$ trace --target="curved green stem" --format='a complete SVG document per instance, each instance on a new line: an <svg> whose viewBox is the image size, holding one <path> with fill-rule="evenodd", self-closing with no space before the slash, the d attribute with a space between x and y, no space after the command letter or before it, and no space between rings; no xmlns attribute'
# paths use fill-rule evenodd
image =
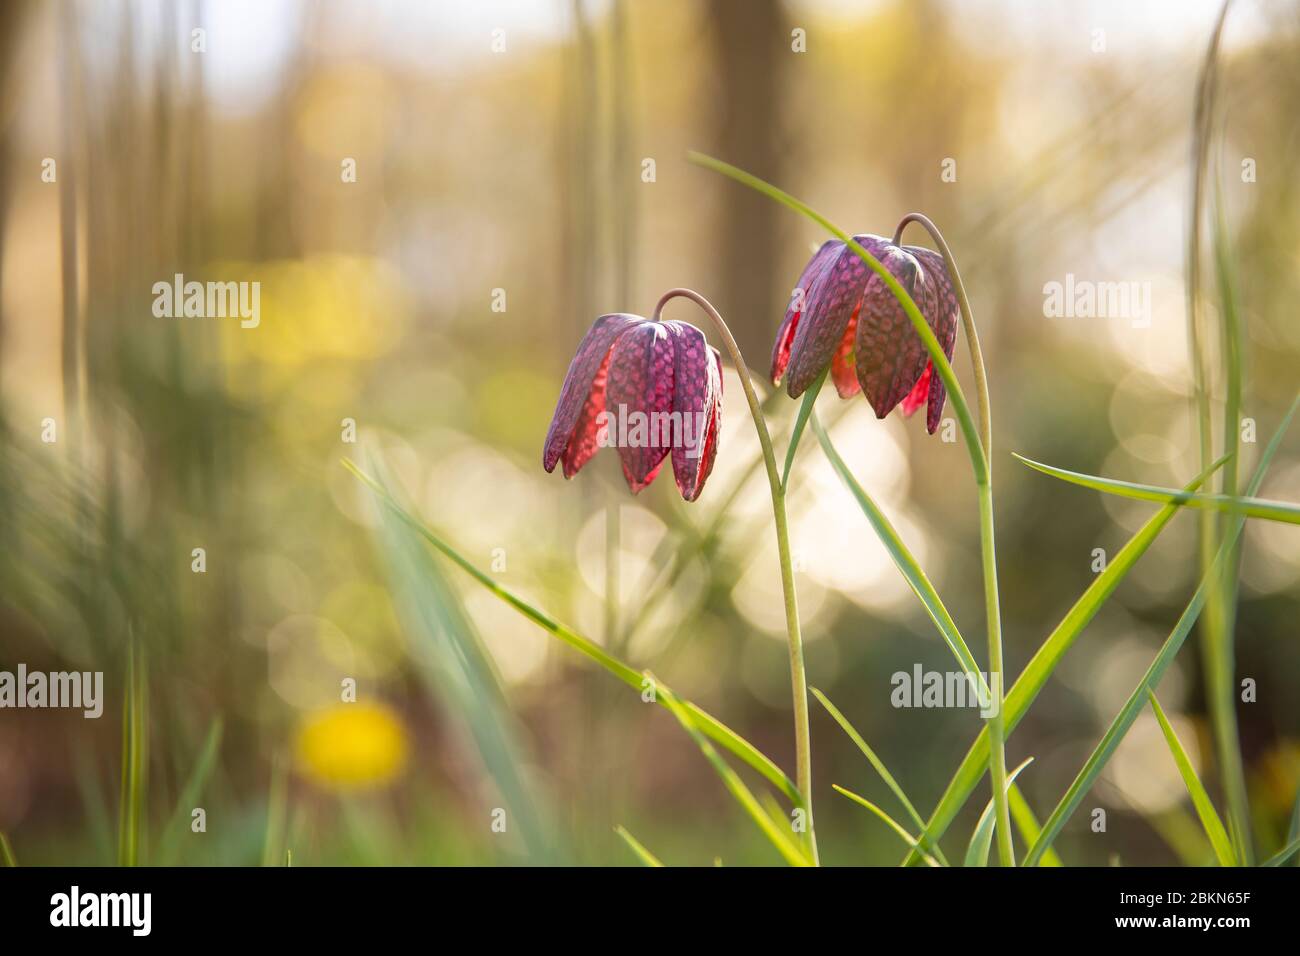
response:
<svg viewBox="0 0 1300 956"><path fill-rule="evenodd" d="M786 616L793 699L796 751L796 784L802 798L808 842L815 862L817 855L812 804L811 754L807 684L785 504L785 493L768 429L744 359L739 347L722 317L707 299L690 289L674 288L665 293L653 309L652 320L658 321L665 303L676 297L687 298L699 306L711 319L738 373L759 439L771 494Z"/></svg>
<svg viewBox="0 0 1300 956"><path fill-rule="evenodd" d="M1006 783L1005 730L1002 704L1004 697L1004 673L1000 615L1000 600L997 579L993 506L991 479L991 415L987 376L974 319L967 294L953 255L941 232L929 218L919 213L910 213L898 223L893 242L898 245L907 224L914 222L922 226L938 247L957 295L974 374L980 419L980 440L986 463L982 478L977 475L983 572L985 595L991 691L998 695L998 704L989 720L990 758L990 773L997 824L995 828L1000 862L1004 866L1015 866Z"/></svg>
<svg viewBox="0 0 1300 956"><path fill-rule="evenodd" d="M976 385L976 394L980 420L980 436L986 459L991 455L991 415L986 372L976 327L966 291L954 258L948 245L940 231L929 218L919 213L910 213L899 222L893 240L895 245L901 244L901 237L907 225L914 222L922 226L928 232L940 251L958 297L963 327L969 349Z"/></svg>

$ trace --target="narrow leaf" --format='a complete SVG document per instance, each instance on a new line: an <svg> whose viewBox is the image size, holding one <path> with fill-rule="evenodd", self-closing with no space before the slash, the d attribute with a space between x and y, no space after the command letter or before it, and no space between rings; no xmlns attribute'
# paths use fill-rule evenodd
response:
<svg viewBox="0 0 1300 956"><path fill-rule="evenodd" d="M665 685L655 680L656 696L674 716L695 742L733 797L749 815L785 860L793 866L810 866L811 862L804 849L780 826L773 821L757 799L735 772L721 757L706 738L690 713Z"/></svg>
<svg viewBox="0 0 1300 956"><path fill-rule="evenodd" d="M1108 563L1106 569L1098 575L1048 636L1008 692L1005 701L1005 730L1008 737L1032 704L1065 654L1132 568L1177 513L1179 505L1169 503L1147 521ZM981 730L943 794L926 827L927 835L934 840L941 838L987 770L989 751L987 728ZM1221 459L1187 485L1184 490L1196 490L1222 463ZM908 858L909 863L917 862L914 855Z"/></svg>
<svg viewBox="0 0 1300 956"><path fill-rule="evenodd" d="M1188 505L1195 508L1214 510L1237 516L1258 518L1285 523L1300 524L1300 505L1245 496L1195 494L1157 486L1140 484L1074 472L1037 462L1018 454L1014 456L1036 470L1065 481L1095 490L1137 500Z"/></svg>
<svg viewBox="0 0 1300 956"><path fill-rule="evenodd" d="M1173 757L1190 795L1197 814L1221 866L1230 867L1236 865L1237 861L1233 847L1226 830L1173 727L1168 720L1154 692L1149 690L1148 697L1152 709L1159 723Z"/></svg>
<svg viewBox="0 0 1300 956"><path fill-rule="evenodd" d="M661 868L665 865L647 849L621 825L615 826L615 831L625 842L644 866L656 868Z"/></svg>
<svg viewBox="0 0 1300 956"><path fill-rule="evenodd" d="M170 820L164 829L159 847L158 864L162 866L171 865L174 861L181 836L185 832L193 810L201 796L213 769L219 752L223 729L221 717L217 717L212 721L202 747L177 801Z"/></svg>
<svg viewBox="0 0 1300 956"><path fill-rule="evenodd" d="M1036 816L1018 785L1012 783L1008 790L1010 814L1027 846L1032 846L1042 830ZM1063 867L1063 862L1054 848L1049 848L1044 855L1042 865L1046 867Z"/></svg>
<svg viewBox="0 0 1300 956"><path fill-rule="evenodd" d="M1157 656L1045 824L1042 834L1027 855L1025 865L1034 865L1054 839L1093 784L1135 719L1146 698L1147 691L1154 689L1177 653L1203 608L1208 592L1215 586L1222 568L1233 553L1245 523L1245 516L1237 515L1231 521L1212 564ZM1290 421L1300 403L1300 396L1297 396L1264 452L1248 487L1248 495L1253 495L1260 485Z"/></svg>
<svg viewBox="0 0 1300 956"><path fill-rule="evenodd" d="M1288 859L1300 851L1300 836L1289 842L1282 850L1262 863L1261 865L1267 867L1275 867L1283 865Z"/></svg>
<svg viewBox="0 0 1300 956"><path fill-rule="evenodd" d="M982 691L988 693L987 685L967 645L935 589L917 560L890 522L867 492L863 489L837 451L814 412L811 417L813 431L832 466L846 487L855 498L879 539L947 644L964 673L977 677Z"/></svg>
<svg viewBox="0 0 1300 956"><path fill-rule="evenodd" d="M805 392L796 416L787 448L781 480L782 490L788 489L789 477L798 447L807 423L812 412L817 398L829 372L829 365Z"/></svg>
<svg viewBox="0 0 1300 956"><path fill-rule="evenodd" d="M924 831L925 824L915 807L896 780L873 750L847 719L817 687L809 687L810 691L823 706L865 756L898 799L914 823ZM940 849L936 846L922 840L922 845L929 850L945 865L948 865Z"/></svg>
<svg viewBox="0 0 1300 956"><path fill-rule="evenodd" d="M994 800L990 799L980 816L970 841L963 865L967 867L986 867L996 823ZM1009 787L1021 771L1034 760L1031 756L1014 769L1008 776L1007 782Z"/></svg>
<svg viewBox="0 0 1300 956"><path fill-rule="evenodd" d="M833 789L839 793L869 810L884 822L923 858L931 867L937 867L941 865L935 858L923 849L914 837L878 806L857 794L838 785L833 785Z"/></svg>
<svg viewBox="0 0 1300 956"><path fill-rule="evenodd" d="M431 531L407 511L379 484L350 461L344 460L343 465L365 484L378 494L382 502L429 543L498 598L560 640L597 663L622 681L638 691L642 690L644 678L640 672L608 653L596 643L558 622L500 585ZM803 804L797 787L774 762L746 740L714 717L688 701L681 701L684 707L704 734L728 750L758 772L797 805Z"/></svg>

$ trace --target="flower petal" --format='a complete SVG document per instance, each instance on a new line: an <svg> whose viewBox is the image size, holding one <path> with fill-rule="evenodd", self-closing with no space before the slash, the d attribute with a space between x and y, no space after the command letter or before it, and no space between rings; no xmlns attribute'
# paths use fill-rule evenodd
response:
<svg viewBox="0 0 1300 956"><path fill-rule="evenodd" d="M909 417L920 407L925 404L928 398L933 370L933 361L927 363L924 371L914 387L902 401L900 406L904 416Z"/></svg>
<svg viewBox="0 0 1300 956"><path fill-rule="evenodd" d="M851 317L843 338L831 361L831 379L840 398L849 398L860 392L860 385L857 379L854 357L856 330L860 307Z"/></svg>
<svg viewBox="0 0 1300 956"><path fill-rule="evenodd" d="M674 416L671 454L675 480L684 500L693 501L698 492L704 451L714 417L719 385L713 352L701 330L687 323L668 321L663 323L674 348L673 395L672 409Z"/></svg>
<svg viewBox="0 0 1300 956"><path fill-rule="evenodd" d="M710 374L714 381L714 391L715 397L706 435L699 473L693 492L686 500L693 501L698 498L713 468L718 448L722 407L723 383L721 357L717 350L712 349L713 359L710 365Z"/></svg>
<svg viewBox="0 0 1300 956"><path fill-rule="evenodd" d="M873 273L865 292L858 322L855 342L857 375L864 393L879 418L884 418L912 389L924 371L928 353L901 305L882 279ZM935 311L936 283L928 280L924 270L914 256L891 244L878 258L911 296L928 322Z"/></svg>
<svg viewBox="0 0 1300 956"><path fill-rule="evenodd" d="M600 428L598 422L599 417L605 410L605 398L609 364L608 351L593 381L577 423L562 455L564 477L569 480L587 463L600 447Z"/></svg>
<svg viewBox="0 0 1300 956"><path fill-rule="evenodd" d="M842 344L850 319L862 301L864 292L874 274L869 266L845 243L815 281L806 304L806 319L799 322L792 345L788 373L787 390L790 397L797 397L811 385L829 365L835 352ZM877 259L883 250L892 244L878 236L862 235L853 238Z"/></svg>
<svg viewBox="0 0 1300 956"><path fill-rule="evenodd" d="M669 450L671 442L671 419L674 385L674 345L662 322L645 322L619 336L611 350L606 396L606 410L625 426L618 438L618 449L629 486L635 494L652 481Z"/></svg>
<svg viewBox="0 0 1300 956"><path fill-rule="evenodd" d="M934 311L924 313L946 357L951 360L955 346L960 308L954 285L941 254L924 247L903 247L920 262L935 289ZM930 377L927 419L927 431L932 435L940 423L946 398L946 389L941 376L933 373Z"/></svg>
<svg viewBox="0 0 1300 956"><path fill-rule="evenodd" d="M833 239L825 241L805 266L791 295L790 301L779 329L773 349L771 365L771 379L774 385L779 385L790 358L791 347L802 314L806 312L811 290L817 279L836 255L838 249L845 245L838 240Z"/></svg>
<svg viewBox="0 0 1300 956"><path fill-rule="evenodd" d="M588 403L593 384L613 344L620 334L639 324L647 322L643 317L627 314L607 314L599 317L588 331L569 366L544 445L543 466L549 473L563 454Z"/></svg>

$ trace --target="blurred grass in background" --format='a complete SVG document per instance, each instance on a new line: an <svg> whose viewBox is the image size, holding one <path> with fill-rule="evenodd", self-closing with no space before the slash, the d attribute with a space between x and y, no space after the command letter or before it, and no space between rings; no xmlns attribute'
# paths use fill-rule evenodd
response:
<svg viewBox="0 0 1300 956"><path fill-rule="evenodd" d="M632 500L606 454L568 486L537 467L542 436L576 339L601 311L647 312L663 288L693 285L716 302L757 370L817 231L683 161L687 147L700 147L784 186L853 229L888 234L904 212L921 209L945 230L977 307L998 425L999 536L1007 665L1014 674L1092 577L1093 548L1116 549L1154 509L1053 484L1013 463L1011 450L1082 471L1177 487L1198 472L1182 276L1194 77L1218 3L1187 3L1174 20L1159 5L721 0L506 3L6 3L0 28L0 668L104 670L108 701L99 722L58 710L0 714L0 824L21 863L112 863L129 635L148 659L148 740L142 861L357 863L635 862L613 827L622 824L666 863L775 862L671 718L570 658L543 633L396 537L338 460L372 453L425 519L503 583L658 673L785 765L792 764L782 610L756 449L732 371L718 466L702 501L685 507L662 481ZM947 653L826 461L809 447L795 471L790 504L810 679L838 704L920 805L930 806L979 725L973 712L892 709L890 674L949 667ZM1218 139L1246 338L1244 412L1266 436L1294 396L1300 348L1300 196L1293 173L1300 130L1300 6L1241 3L1225 38ZM1144 668L1198 579L1194 518L1180 514L1089 629L1011 743L1011 763L1035 756L1018 783L1040 815L1061 792ZM1247 525L1237 635L1238 673L1259 681L1259 702L1238 708L1250 796L1271 844L1286 827L1300 771L1299 535L1263 521ZM949 489L964 452L895 417L878 424L860 399L829 424L839 450L915 550L958 621L973 630L982 618L977 535L965 489ZM1082 816L1057 841L1067 863L1210 861L1156 718L1146 714L1126 740L1088 804L1111 809L1109 832L1090 834ZM833 782L880 801L888 795L824 712L812 727L824 861L896 863L897 839L829 789ZM179 272L191 280L260 281L262 323L154 317L151 286ZM1043 284L1078 279L1152 282L1152 321L1044 318ZM1212 767L1198 656L1185 651L1160 687L1160 701L1193 760ZM642 612L666 559L716 521L732 487L740 488L716 539ZM1262 494L1300 499L1300 460L1293 441L1277 458ZM775 398L774 429L788 428L796 403ZM207 833L188 832L190 806L207 809ZM339 703L344 679L356 680L358 704ZM507 805L507 833L494 833L492 809ZM807 53L791 52L792 29L806 30ZM974 800L956 830L969 834L979 809ZM1255 181L1233 175L1249 157Z"/></svg>

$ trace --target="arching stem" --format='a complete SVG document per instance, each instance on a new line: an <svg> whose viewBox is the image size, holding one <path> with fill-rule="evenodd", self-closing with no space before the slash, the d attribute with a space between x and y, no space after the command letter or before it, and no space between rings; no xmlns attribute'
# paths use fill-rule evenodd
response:
<svg viewBox="0 0 1300 956"><path fill-rule="evenodd" d="M769 432L742 353L723 318L707 299L690 289L676 288L666 292L655 306L651 319L658 321L664 305L673 298L686 298L697 304L711 319L722 342L738 373L760 443L771 494L784 599L792 686L796 753L796 784L802 797L807 839L815 862L818 856L813 822L811 760L808 696L797 600L790 549L784 490Z"/></svg>
<svg viewBox="0 0 1300 956"><path fill-rule="evenodd" d="M1006 783L1005 730L1002 704L1005 686L998 583L997 578L992 490L991 417L987 377L975 323L967 294L953 255L941 232L929 218L919 213L910 213L901 220L894 235L894 244L899 244L907 224L914 222L925 228L939 249L956 292L974 373L980 421L980 441L983 448L986 465L983 475L977 475L982 560L985 591L988 649L991 691L1000 699L988 722L990 745L990 775L997 821L996 830L999 858L1003 866L1015 866Z"/></svg>

